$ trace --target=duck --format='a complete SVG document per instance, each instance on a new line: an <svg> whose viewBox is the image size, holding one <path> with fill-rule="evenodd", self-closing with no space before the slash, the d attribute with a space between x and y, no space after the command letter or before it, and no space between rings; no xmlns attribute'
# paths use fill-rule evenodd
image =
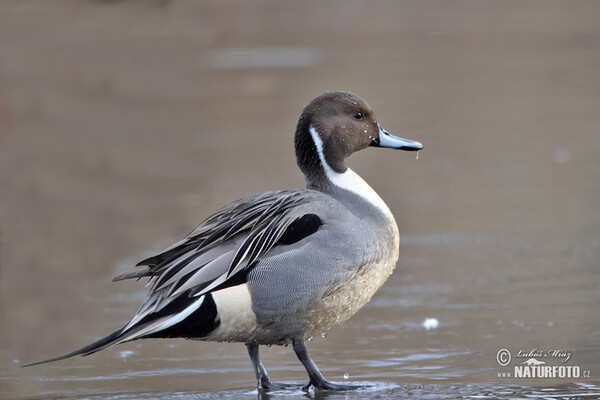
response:
<svg viewBox="0 0 600 400"><path fill-rule="evenodd" d="M381 197L356 173L345 164L349 156L368 147L416 151L424 149L421 143L391 135L379 124L371 107L360 97L350 92L334 91L317 96L303 109L295 131L294 144L297 163L306 180L305 188L263 192L235 201L218 210L182 239L158 254L140 261L133 271L117 276L114 281L148 278L148 292L138 311L126 325L96 342L64 355L25 365L29 366L66 359L78 355L85 356L118 344L149 338L181 338L208 341L245 343L259 389L283 389L287 384L273 383L259 356L259 345L290 345L307 372L309 381L304 387L320 390L347 390L356 386L326 380L308 353L305 342L314 336L324 334L349 318L365 305L393 272L399 257L399 231L393 215Z"/></svg>

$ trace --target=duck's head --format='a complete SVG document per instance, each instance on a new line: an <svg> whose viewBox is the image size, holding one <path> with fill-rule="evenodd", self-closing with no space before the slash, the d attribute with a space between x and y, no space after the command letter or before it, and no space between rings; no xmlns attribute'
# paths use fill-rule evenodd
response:
<svg viewBox="0 0 600 400"><path fill-rule="evenodd" d="M418 151L424 147L421 143L391 135L380 126L376 119L374 112L366 102L355 94L348 92L328 92L312 100L304 109L298 123L295 138L295 148L298 165L306 177L308 185L317 185L327 177L327 171L340 174L347 171L345 160L353 153L370 146L412 151Z"/></svg>

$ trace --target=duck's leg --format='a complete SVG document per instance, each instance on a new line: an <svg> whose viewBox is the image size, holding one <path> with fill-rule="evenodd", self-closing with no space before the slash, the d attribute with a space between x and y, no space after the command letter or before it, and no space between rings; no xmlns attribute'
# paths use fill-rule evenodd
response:
<svg viewBox="0 0 600 400"><path fill-rule="evenodd" d="M305 344L303 340L293 340L293 348L298 358L304 366L310 378L310 382L304 387L307 388L312 384L316 389L327 390L347 390L359 387L355 385L340 384L327 381L323 376L314 361L309 356Z"/></svg>
<svg viewBox="0 0 600 400"><path fill-rule="evenodd" d="M259 348L258 344L254 343L246 343L248 351L254 370L257 380L257 385L258 389L262 389L279 390L291 387L293 386L298 387L297 385L293 385L277 383L273 383L270 378L266 369L262 363L260 359L259 352Z"/></svg>

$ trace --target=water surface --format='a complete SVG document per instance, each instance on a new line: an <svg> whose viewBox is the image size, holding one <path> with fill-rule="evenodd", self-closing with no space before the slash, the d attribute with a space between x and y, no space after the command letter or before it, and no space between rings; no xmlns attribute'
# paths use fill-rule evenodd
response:
<svg viewBox="0 0 600 400"><path fill-rule="evenodd" d="M412 1L287 3L233 1L226 4L185 1L64 2L8 1L0 4L0 397L14 399L103 399L324 398L525 399L600 398L600 338L600 211L600 86L598 2L516 2ZM251 365L243 345L152 339L123 345L93 355L25 369L18 365L71 351L123 326L144 297L143 282L109 282L141 259L171 244L223 204L258 191L304 186L292 153L292 136L301 108L316 95L334 88L355 91L373 105L380 123L390 132L425 143L418 160L410 153L369 149L354 156L348 163L378 191L395 215L401 232L401 255L396 272L366 307L348 322L307 344L311 354L329 380L365 382L364 389L344 393L256 392ZM263 361L275 380L303 383L307 376L289 347L262 348ZM508 375L532 357L548 366L579 367L580 377L523 379ZM422 324L428 318L438 319L438 327L427 330ZM568 358L550 355L553 350L571 354ZM511 354L510 362L502 367L505 351Z"/></svg>

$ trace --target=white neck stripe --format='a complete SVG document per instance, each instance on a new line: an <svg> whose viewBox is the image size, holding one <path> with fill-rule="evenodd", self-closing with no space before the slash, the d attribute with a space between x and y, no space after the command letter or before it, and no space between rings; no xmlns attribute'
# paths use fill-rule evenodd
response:
<svg viewBox="0 0 600 400"><path fill-rule="evenodd" d="M310 126L309 130L314 143L322 166L327 177L334 185L359 195L381 210L387 217L392 217L391 211L379 196L361 177L349 168L344 173L339 173L333 170L326 161L323 149L323 142L319 134L314 127Z"/></svg>

